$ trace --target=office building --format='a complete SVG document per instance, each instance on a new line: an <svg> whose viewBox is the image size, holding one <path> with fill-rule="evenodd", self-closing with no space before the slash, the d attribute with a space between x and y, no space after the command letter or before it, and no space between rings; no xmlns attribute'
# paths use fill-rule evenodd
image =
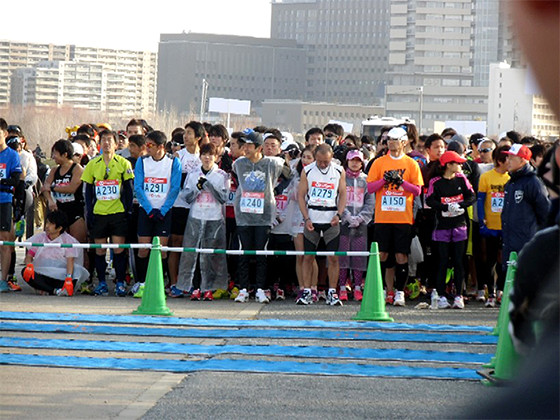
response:
<svg viewBox="0 0 560 420"><path fill-rule="evenodd" d="M158 55L157 110L174 110L180 113L199 113L201 98L206 97L203 109L207 109L206 99L213 97L232 99L250 100L252 109L259 110L264 99L303 99L305 87L305 51L293 40L283 40L224 35L184 33L180 34L161 34ZM207 83L206 95L203 95L203 82Z"/></svg>
<svg viewBox="0 0 560 420"><path fill-rule="evenodd" d="M294 39L307 50L305 100L337 103L347 103L372 105L381 103L384 95L389 51L390 0L280 0L272 0L271 38Z"/></svg>
<svg viewBox="0 0 560 420"><path fill-rule="evenodd" d="M547 102L535 86L526 69L513 68L506 62L490 64L488 102L488 133L497 136L509 130L514 130L526 135L531 135L543 139L555 140L560 134L560 123Z"/></svg>

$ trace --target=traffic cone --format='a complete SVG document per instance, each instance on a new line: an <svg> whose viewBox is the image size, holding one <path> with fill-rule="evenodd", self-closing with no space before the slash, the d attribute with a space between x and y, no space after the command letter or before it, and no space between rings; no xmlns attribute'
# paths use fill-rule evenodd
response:
<svg viewBox="0 0 560 420"><path fill-rule="evenodd" d="M509 323L509 315L508 311L509 301L509 297L515 276L516 271L517 253L515 252L511 252L507 271L499 314L499 316L496 325L490 335L499 336L503 326L505 324L506 329L505 330L508 335L507 326ZM484 367L491 368L496 368L497 351L496 354L488 363L483 365ZM507 305L505 299L507 295Z"/></svg>
<svg viewBox="0 0 560 420"><path fill-rule="evenodd" d="M371 244L370 254L364 287L363 296L360 311L351 319L366 321L386 321L390 322L395 321L387 314L385 306L385 301L383 295L383 290L381 270L377 242Z"/></svg>
<svg viewBox="0 0 560 420"><path fill-rule="evenodd" d="M515 271L515 266L517 259L517 253L511 252L509 260L508 274L513 273L506 279L506 286L509 282L509 287L504 287L504 292L501 305L505 308L505 315L498 327L499 327L499 337L495 357L494 371L490 373L492 383L499 381L511 381L516 375L519 362L519 356L515 350L511 337L508 330L509 320L509 314L508 310L510 298L509 291L513 286Z"/></svg>
<svg viewBox="0 0 560 420"><path fill-rule="evenodd" d="M141 303L137 309L132 314L147 315L160 315L167 316L174 315L166 305L166 299L165 295L160 242L158 237L154 237L150 254L148 267L144 286L144 290Z"/></svg>

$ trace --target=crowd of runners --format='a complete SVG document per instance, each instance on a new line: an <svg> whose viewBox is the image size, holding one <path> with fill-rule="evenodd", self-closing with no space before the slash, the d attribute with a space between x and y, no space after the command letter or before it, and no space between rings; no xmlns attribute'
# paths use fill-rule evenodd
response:
<svg viewBox="0 0 560 420"><path fill-rule="evenodd" d="M433 301L436 308L461 308L472 298L492 308L500 303L510 251L518 251L543 227L553 225L557 209L550 209L550 200L558 195L558 167L553 157L558 143L546 143L510 130L497 139L474 133L468 139L450 127L439 133L419 136L414 123L383 127L378 138L346 134L339 124L309 129L301 142L277 128L256 127L229 134L227 127L192 121L168 134L153 128L143 119L133 119L119 132L107 124L85 124L68 129L66 138L56 141L49 152L52 166L48 168L41 150L29 151L23 128L0 119L0 240L44 243L149 244L157 236L161 244L173 247L219 249L325 251L369 251L371 242L377 241L387 304L404 306L407 299ZM342 305L344 301L362 299L368 256L237 256L220 253L162 252L166 292L169 297L209 301L228 298L244 304L253 296L258 303L290 299L303 306L323 300L329 305ZM16 255L12 246L2 246L0 292L20 291L19 278L41 293L53 295L93 294L141 297L148 269L149 249L85 249L72 247L28 247L21 274L15 272Z"/></svg>

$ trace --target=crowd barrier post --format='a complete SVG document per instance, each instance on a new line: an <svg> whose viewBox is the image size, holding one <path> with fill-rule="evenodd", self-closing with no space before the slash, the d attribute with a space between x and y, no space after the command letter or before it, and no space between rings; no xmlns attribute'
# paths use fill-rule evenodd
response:
<svg viewBox="0 0 560 420"><path fill-rule="evenodd" d="M383 288L380 261L379 259L378 244L374 241L371 245L369 258L364 287L363 296L360 309L356 315L351 319L362 321L385 321L390 322L395 321L388 314L385 307L385 301L383 295Z"/></svg>
<svg viewBox="0 0 560 420"><path fill-rule="evenodd" d="M169 316L173 315L172 311L167 307L165 294L160 242L158 237L154 237L150 254L148 267L145 281L143 294L141 303L132 314L145 315L150 315Z"/></svg>

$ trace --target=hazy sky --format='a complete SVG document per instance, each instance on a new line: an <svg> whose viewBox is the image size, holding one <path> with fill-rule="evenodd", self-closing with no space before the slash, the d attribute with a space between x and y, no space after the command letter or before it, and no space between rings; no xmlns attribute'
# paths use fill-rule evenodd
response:
<svg viewBox="0 0 560 420"><path fill-rule="evenodd" d="M73 44L84 46L156 51L160 33L179 33L183 31L251 36L268 38L270 34L270 19L271 7L270 0L120 0L8 0L3 6L3 18L0 27L0 39L40 43Z"/></svg>

